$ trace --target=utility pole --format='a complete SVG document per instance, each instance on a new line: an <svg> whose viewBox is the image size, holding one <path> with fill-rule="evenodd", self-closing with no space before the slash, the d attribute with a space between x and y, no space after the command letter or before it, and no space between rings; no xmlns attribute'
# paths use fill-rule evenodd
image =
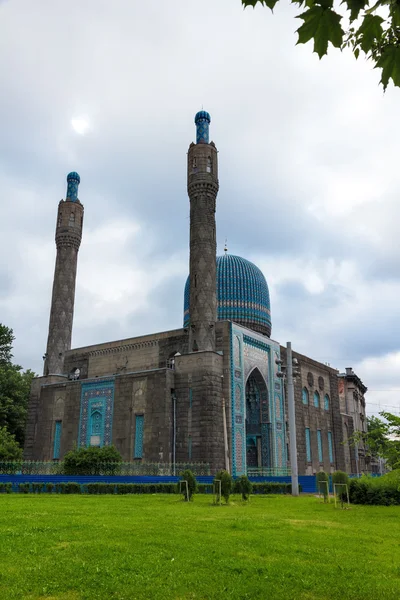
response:
<svg viewBox="0 0 400 600"><path fill-rule="evenodd" d="M288 406L289 428L289 440L290 454L291 472L292 494L294 496L299 496L298 477L297 448L296 437L295 405L294 398L293 364L291 342L287 342L287 367L286 371L287 375L287 386Z"/></svg>
<svg viewBox="0 0 400 600"><path fill-rule="evenodd" d="M292 496L299 496L298 475L297 450L296 433L295 408L294 395L294 381L293 376L298 374L297 367L298 363L297 359L292 359L292 351L291 342L287 342L287 365L282 365L282 360L276 360L276 364L281 365L281 371L278 371L277 376L285 380L286 378L287 390L289 429L289 440L290 454L291 474ZM293 372L293 365L295 370Z"/></svg>

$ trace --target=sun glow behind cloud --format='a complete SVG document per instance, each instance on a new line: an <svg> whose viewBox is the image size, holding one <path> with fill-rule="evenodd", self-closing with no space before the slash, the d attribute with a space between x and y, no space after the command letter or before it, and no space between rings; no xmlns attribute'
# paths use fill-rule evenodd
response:
<svg viewBox="0 0 400 600"><path fill-rule="evenodd" d="M89 124L87 119L83 118L74 118L72 119L71 120L71 124L73 128L78 134L83 135L87 132L89 128Z"/></svg>

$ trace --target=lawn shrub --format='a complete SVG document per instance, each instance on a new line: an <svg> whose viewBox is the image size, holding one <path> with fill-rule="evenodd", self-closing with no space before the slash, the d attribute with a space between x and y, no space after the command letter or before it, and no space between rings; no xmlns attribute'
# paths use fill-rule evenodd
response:
<svg viewBox="0 0 400 600"><path fill-rule="evenodd" d="M321 471L316 474L317 493L318 492L322 494L323 494L324 500L326 502L328 498L329 492L329 475L323 471ZM328 482L328 486L327 487L326 482Z"/></svg>
<svg viewBox="0 0 400 600"><path fill-rule="evenodd" d="M232 476L225 470L221 470L216 474L214 479L215 489L218 490L219 484L215 482L221 481L221 495L224 499L227 505L229 502L229 497L232 492L233 484Z"/></svg>
<svg viewBox="0 0 400 600"><path fill-rule="evenodd" d="M332 484L343 484L341 487L337 488L337 494L340 500L342 506L343 508L343 503L347 501L347 494L344 485L347 485L349 490L350 480L348 474L342 471L335 471L332 475ZM332 488L335 489L335 487Z"/></svg>
<svg viewBox="0 0 400 600"><path fill-rule="evenodd" d="M12 483L0 483L0 493L5 493L10 494L12 491Z"/></svg>
<svg viewBox="0 0 400 600"><path fill-rule="evenodd" d="M105 446L101 448L97 447L91 447L75 449L67 453L64 458L62 469L63 473L67 475L115 475L119 473L121 468L122 457L114 446Z"/></svg>
<svg viewBox="0 0 400 600"><path fill-rule="evenodd" d="M186 485L182 485L182 492L185 500L192 500L193 496L198 490L198 483L195 476L191 470L188 469L181 473L181 481L187 481L187 491L186 489ZM188 493L188 498L187 496Z"/></svg>
<svg viewBox="0 0 400 600"><path fill-rule="evenodd" d="M246 475L242 475L241 477L236 480L234 490L241 494L244 501L248 500L249 497L252 491L253 486L252 484Z"/></svg>
<svg viewBox="0 0 400 600"><path fill-rule="evenodd" d="M391 505L400 505L400 470L396 470L380 477L373 477L365 475L358 479L351 479L349 493L351 502L355 504L380 505L388 506Z"/></svg>
<svg viewBox="0 0 400 600"><path fill-rule="evenodd" d="M54 489L54 484L50 482L48 483L46 483L46 487L45 488L47 493L52 493Z"/></svg>
<svg viewBox="0 0 400 600"><path fill-rule="evenodd" d="M258 482L256 483L252 483L252 494L291 494L291 483L271 482ZM303 491L300 484L299 486L299 492ZM237 488L237 493L239 493L239 488Z"/></svg>
<svg viewBox="0 0 400 600"><path fill-rule="evenodd" d="M39 493L39 494L44 490L45 484L43 483L37 482L33 482L32 485L32 492L35 493Z"/></svg>
<svg viewBox="0 0 400 600"><path fill-rule="evenodd" d="M21 493L25 493L25 494L29 493L30 489L30 484L28 483L20 483L18 486L19 492Z"/></svg>

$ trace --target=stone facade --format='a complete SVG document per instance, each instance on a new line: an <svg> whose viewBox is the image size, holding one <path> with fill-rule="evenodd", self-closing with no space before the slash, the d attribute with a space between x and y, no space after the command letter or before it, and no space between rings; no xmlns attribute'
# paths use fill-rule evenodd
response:
<svg viewBox="0 0 400 600"><path fill-rule="evenodd" d="M310 475L323 470L328 473L338 470L345 470L343 437L338 390L338 373L335 369L311 359L294 351L292 357L297 359L300 376L296 380L294 389L295 395L296 431L299 474L306 474ZM286 360L286 348L281 346L281 356L284 364ZM288 414L286 401L286 415Z"/></svg>
<svg viewBox="0 0 400 600"><path fill-rule="evenodd" d="M371 472L371 457L369 456L362 440L355 444L349 443L354 433L366 433L367 427L365 404L365 395L367 388L356 374L350 366L345 373L339 374L338 386L339 390L340 410L342 419L343 437L345 441L345 468L347 472L358 474Z"/></svg>

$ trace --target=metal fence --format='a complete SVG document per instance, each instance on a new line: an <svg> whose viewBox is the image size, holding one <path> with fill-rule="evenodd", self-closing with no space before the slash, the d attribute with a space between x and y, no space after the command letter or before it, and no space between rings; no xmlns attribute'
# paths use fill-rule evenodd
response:
<svg viewBox="0 0 400 600"><path fill-rule="evenodd" d="M183 471L190 469L197 476L209 476L211 472L209 464L203 463L160 463L125 462L117 463L106 462L96 465L92 472L85 473L88 475L109 475L132 476L138 475L161 476L167 476L180 475ZM0 475L64 475L64 467L62 462L50 461L4 461L0 463Z"/></svg>
<svg viewBox="0 0 400 600"><path fill-rule="evenodd" d="M285 477L291 475L291 468L255 468L247 467L247 474L249 478L254 477Z"/></svg>

